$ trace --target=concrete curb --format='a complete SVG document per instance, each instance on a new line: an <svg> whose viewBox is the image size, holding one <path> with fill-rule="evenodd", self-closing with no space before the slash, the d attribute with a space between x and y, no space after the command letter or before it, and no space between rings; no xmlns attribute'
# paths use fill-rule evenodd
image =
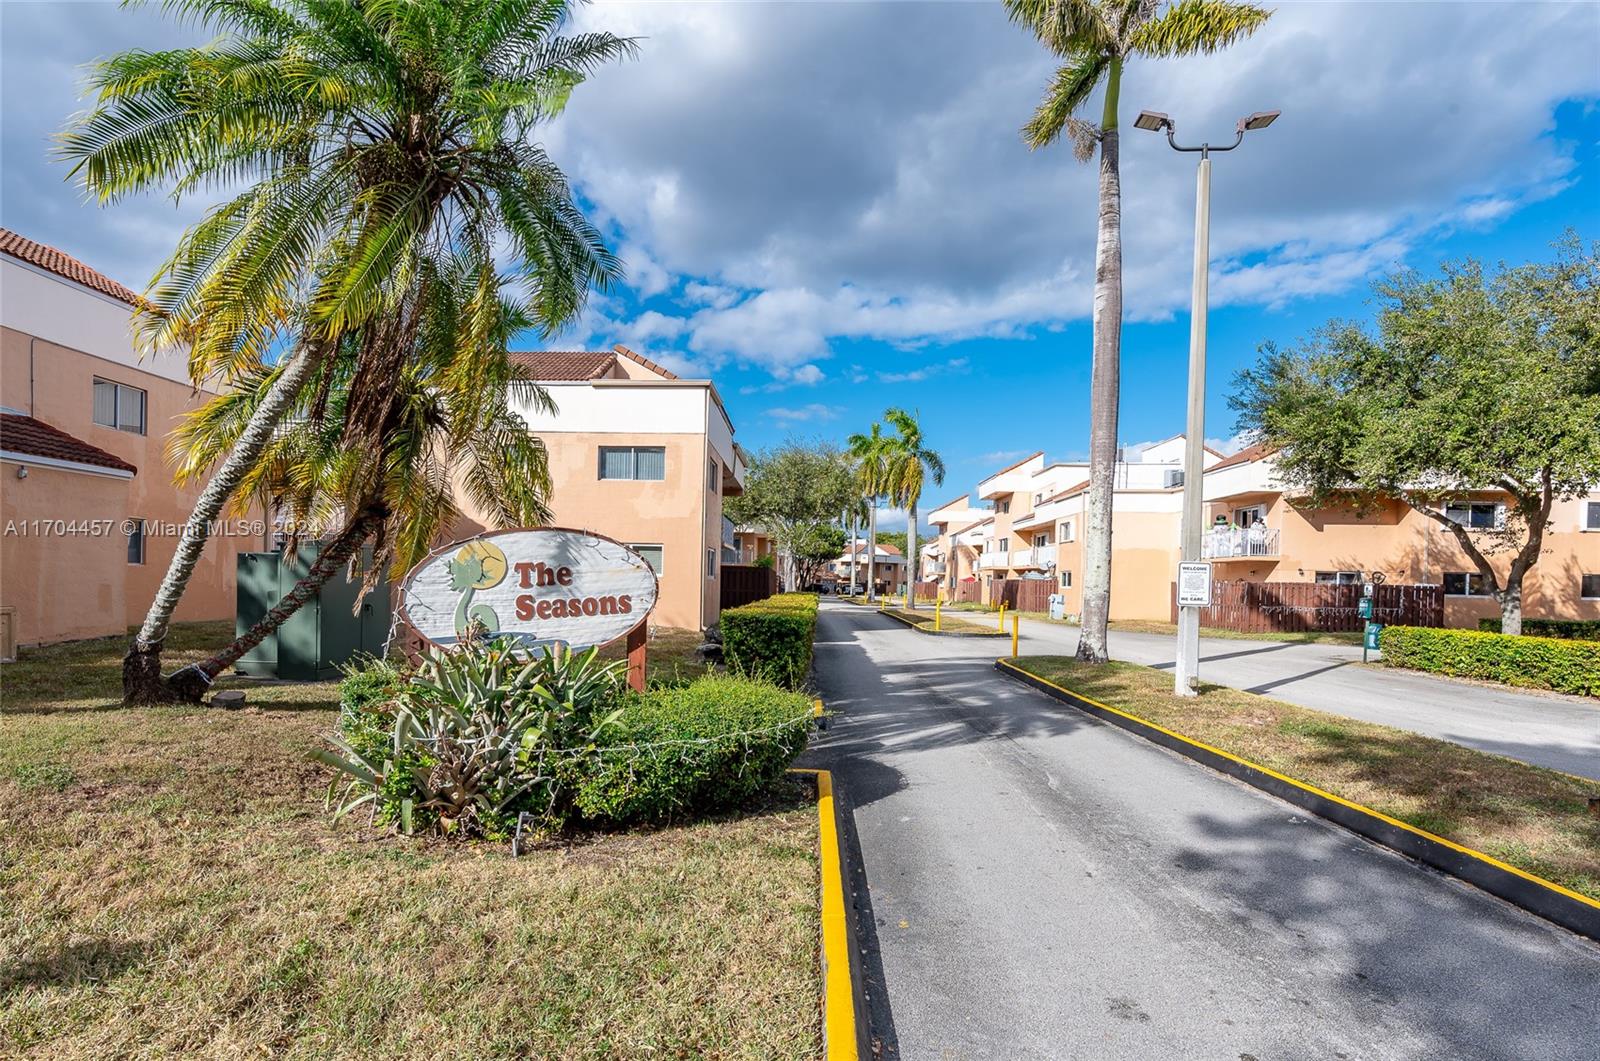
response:
<svg viewBox="0 0 1600 1061"><path fill-rule="evenodd" d="M910 621L885 609L876 608L869 604L859 603L843 598L837 598L856 607L866 608L895 621L917 632L933 636L975 638L1001 638L1010 637L1009 633L998 631L936 631Z"/></svg>
<svg viewBox="0 0 1600 1061"><path fill-rule="evenodd" d="M1115 726L1275 796L1393 850L1474 885L1487 892L1583 936L1600 941L1600 902L1372 809L1353 802L1105 704L1089 699L1025 671L1005 659L996 659L995 668L1003 674Z"/></svg>
<svg viewBox="0 0 1600 1061"><path fill-rule="evenodd" d="M823 978L822 1012L823 1018L823 1056L826 1061L858 1061L861 1055L860 1038L867 1025L865 999L861 989L863 980L854 974L852 962L857 950L845 900L845 879L832 777L829 770L796 768L791 772L813 774L817 783L821 870L821 963Z"/></svg>

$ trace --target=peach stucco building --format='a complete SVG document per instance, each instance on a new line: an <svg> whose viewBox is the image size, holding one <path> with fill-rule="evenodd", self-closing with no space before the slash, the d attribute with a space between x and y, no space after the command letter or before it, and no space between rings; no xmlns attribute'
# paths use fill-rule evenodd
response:
<svg viewBox="0 0 1600 1061"><path fill-rule="evenodd" d="M129 322L139 298L133 291L55 249L0 228L0 407L0 584L0 614L10 643L26 645L124 633L142 619L176 546L175 530L188 518L201 486L176 487L162 450L179 418L211 395L191 387L182 353L138 357ZM247 520L229 524L211 538L176 613L178 621L230 619L234 614L236 554L262 547L265 528Z"/></svg>
<svg viewBox="0 0 1600 1061"><path fill-rule="evenodd" d="M552 525L600 533L637 549L660 576L660 597L650 620L653 625L701 630L715 622L720 609L720 576L725 554L733 548L733 530L722 513L723 497L741 494L747 464L722 401L710 380L687 380L619 345L610 351L526 352L514 354L551 397L557 409L553 414L514 399L517 410L547 445L552 482ZM486 529L484 519L467 508L454 536L461 539Z"/></svg>

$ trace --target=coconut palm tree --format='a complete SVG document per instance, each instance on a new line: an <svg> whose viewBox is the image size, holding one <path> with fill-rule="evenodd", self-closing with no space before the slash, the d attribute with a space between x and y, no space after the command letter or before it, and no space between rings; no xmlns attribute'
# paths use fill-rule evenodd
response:
<svg viewBox="0 0 1600 1061"><path fill-rule="evenodd" d="M888 486L887 469L888 448L893 440L882 434L882 423L875 422L868 433L854 433L847 440L847 450L856 464L856 475L861 495L868 503L867 566L867 594L869 602L876 599L875 569L876 535L876 523L879 500ZM852 537L850 547L853 554L857 545Z"/></svg>
<svg viewBox="0 0 1600 1061"><path fill-rule="evenodd" d="M1117 446L1120 340L1122 311L1121 212L1118 114L1121 80L1125 63L1132 57L1162 58L1214 52L1248 35L1265 22L1271 13L1255 5L1224 0L1179 0L1163 9L1158 0L1003 0L1012 20L1027 26L1062 62L1022 135L1029 148L1045 147L1067 134L1079 162L1089 161L1098 145L1100 153L1098 230L1093 307L1093 363L1091 384L1090 479L1087 501L1083 583L1082 630L1076 654L1081 661L1105 662L1111 576L1112 498ZM1105 87L1099 124L1079 116L1102 81Z"/></svg>
<svg viewBox="0 0 1600 1061"><path fill-rule="evenodd" d="M370 437L393 394L387 389L412 345L402 308L428 261L464 256L480 264L480 285L495 286L495 251L507 259L546 333L574 318L591 287L603 287L620 275L619 264L584 217L564 176L530 134L562 108L574 85L605 63L633 54L633 42L600 32L561 36L571 0L417 0L355 4L307 0L172 0L165 6L212 31L214 40L198 47L126 52L96 64L89 77L98 99L60 138L60 149L87 190L105 204L131 193L171 188L178 197L203 189L244 187L187 231L149 289L135 324L146 348L187 346L192 379L213 386L247 380L282 353L271 383L202 491L159 589L124 661L124 697L128 703L167 699L173 694L160 680L160 651L171 617L206 541L207 531L273 438L275 427L324 365L352 336L360 336L347 417Z"/></svg>
<svg viewBox="0 0 1600 1061"><path fill-rule="evenodd" d="M349 446L346 436L361 343L347 342L322 369L332 377L326 388L306 388L291 420L281 426L243 482L236 505L254 500L265 510L279 513L291 529L285 551L297 548L299 528L340 524L304 577L251 628L219 652L172 675L167 682L181 698L192 699L304 605L328 579L355 562L365 565L365 591L374 588L386 568L396 580L422 559L459 512L454 491L458 482L490 521L503 528L547 523L551 485L546 448L513 407L513 400L553 413L551 398L506 357L507 346L532 320L521 303L508 299L486 314L478 309L470 267L425 284L414 351L391 384L395 398L387 407L376 450ZM196 474L226 453L270 386L274 368L257 371L254 385L217 397L189 416L173 435L173 446L184 454L179 474Z"/></svg>
<svg viewBox="0 0 1600 1061"><path fill-rule="evenodd" d="M926 446L920 424L915 414L896 408L889 408L883 417L896 430L896 436L890 440L887 462L888 492L892 503L904 506L908 514L906 559L908 566L908 580L907 609L916 609L915 587L918 564L918 504L923 487L930 478L935 486L943 484L946 468L939 454Z"/></svg>

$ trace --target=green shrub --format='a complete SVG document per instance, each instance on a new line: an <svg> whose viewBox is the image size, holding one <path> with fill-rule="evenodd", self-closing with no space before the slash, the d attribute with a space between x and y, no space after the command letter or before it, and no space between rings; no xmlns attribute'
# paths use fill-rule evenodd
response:
<svg viewBox="0 0 1600 1061"><path fill-rule="evenodd" d="M765 682L730 676L706 676L684 687L652 690L631 700L591 756L568 760L562 781L575 789L572 797L580 814L591 825L616 826L639 822L656 822L740 806L774 785L805 746L812 720L811 703L803 694L786 691Z"/></svg>
<svg viewBox="0 0 1600 1061"><path fill-rule="evenodd" d="M1380 633L1380 646L1386 664L1426 671L1588 696L1600 696L1600 643L1533 636L1513 636L1477 631L1389 626Z"/></svg>
<svg viewBox="0 0 1600 1061"><path fill-rule="evenodd" d="M1524 618L1522 624L1523 634L1552 638L1575 640L1600 641L1600 620L1585 620ZM1502 620L1498 618L1481 618L1478 624L1478 629L1485 632L1500 633L1502 628Z"/></svg>
<svg viewBox="0 0 1600 1061"><path fill-rule="evenodd" d="M816 595L809 593L787 593L721 612L720 623L725 662L732 673L766 679L786 688L797 689L804 684L810 668L818 605Z"/></svg>

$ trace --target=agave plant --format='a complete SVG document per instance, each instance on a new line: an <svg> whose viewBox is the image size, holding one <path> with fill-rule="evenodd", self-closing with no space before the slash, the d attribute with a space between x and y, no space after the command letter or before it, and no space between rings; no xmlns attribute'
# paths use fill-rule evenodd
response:
<svg viewBox="0 0 1600 1061"><path fill-rule="evenodd" d="M547 812L555 803L550 759L591 749L605 729L616 724L622 708L600 713L622 694L625 664L599 661L597 649L580 654L545 649L538 657L504 639L426 655L419 670L395 698L391 739L380 748L339 737L330 738L333 750L318 750L314 756L339 772L329 789L330 803L339 794L335 819L369 803L409 835L419 823L436 823L445 831L481 831L500 821L542 789Z"/></svg>

